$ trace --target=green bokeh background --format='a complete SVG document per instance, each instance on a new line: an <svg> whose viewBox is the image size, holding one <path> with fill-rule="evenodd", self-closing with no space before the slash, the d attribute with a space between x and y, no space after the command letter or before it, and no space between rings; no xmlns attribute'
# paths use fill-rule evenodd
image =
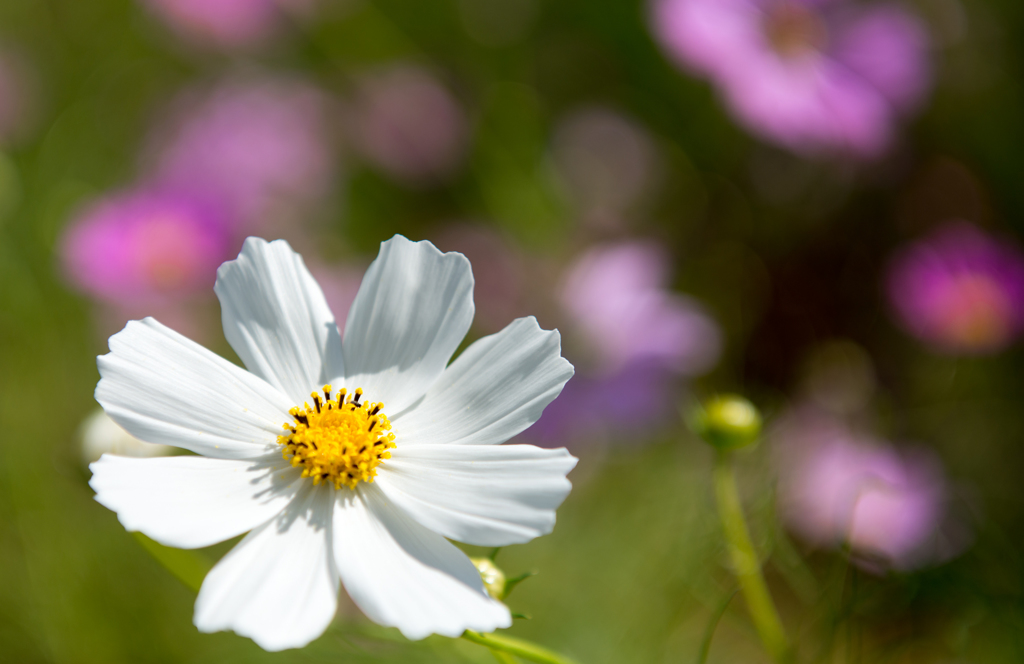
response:
<svg viewBox="0 0 1024 664"><path fill-rule="evenodd" d="M0 653L3 662L488 662L491 654L476 645L435 637L412 644L343 607L333 628L306 650L269 654L235 634L200 635L191 624L193 593L152 558L92 496L75 438L79 422L94 408L95 356L106 351L91 322L92 304L62 282L53 249L76 205L133 180L139 149L154 113L181 87L241 67L306 72L329 89L343 90L364 67L400 59L430 63L449 73L475 121L474 141L468 165L452 184L427 190L406 189L367 168L347 168L338 198L319 212L319 229L340 257L369 256L393 232L429 240L449 218L486 219L534 255L555 259L571 255L579 237L571 211L547 173L546 152L554 120L582 103L604 103L636 117L656 136L667 162L662 193L634 225L636 234L660 238L677 259L675 286L705 301L725 329L727 352L715 371L697 382L697 394L739 389L765 407L768 417L784 408L807 348L834 337L852 338L871 353L880 375L879 428L889 436L932 446L979 506L974 547L949 564L912 574L876 577L849 569L840 554L807 553L776 527L765 447L741 458L741 478L756 540L768 556L767 573L788 627L801 643L802 662L1024 662L1024 453L1024 355L1018 347L991 358L958 360L933 355L893 327L882 298L879 278L890 250L942 218L968 215L1007 234L1024 234L1024 4L1010 0L920 1L917 8L941 29L950 12L963 11L964 33L935 52L939 80L930 105L911 125L897 155L875 170L807 164L757 143L729 122L709 85L683 76L667 62L646 33L644 6L631 0L540 0L529 31L507 46L485 47L466 35L455 0L324 1L317 19L259 53L243 57L188 50L131 0L0 0L0 41L17 46L36 67L38 88L31 133L0 156ZM694 662L711 618L733 592L709 487L711 455L679 426L649 440L574 450L581 459L554 534L501 552L498 561L509 574L537 570L508 600L514 610L531 615L509 631L588 662ZM731 601L716 632L710 662L765 662L740 600ZM978 194L961 198L919 185L931 170L951 162L973 174ZM783 202L766 195L751 173L757 159L806 184ZM213 349L231 357L223 339ZM213 560L227 548L201 553Z"/></svg>

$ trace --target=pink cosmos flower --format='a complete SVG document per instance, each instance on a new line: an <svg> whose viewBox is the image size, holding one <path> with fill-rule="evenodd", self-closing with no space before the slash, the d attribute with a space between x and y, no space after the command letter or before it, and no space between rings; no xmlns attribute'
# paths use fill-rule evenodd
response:
<svg viewBox="0 0 1024 664"><path fill-rule="evenodd" d="M776 428L773 437L781 451L779 493L781 514L790 528L808 542L817 546L832 547L848 544L858 563L869 570L879 571L884 568L908 570L939 561L960 550L942 532L946 513L947 489L939 460L925 450L917 449L909 453L900 453L885 444L854 433L834 419L805 410L793 413Z"/></svg>
<svg viewBox="0 0 1024 664"><path fill-rule="evenodd" d="M397 180L413 185L431 184L450 176L460 165L467 146L468 124L465 112L456 98L435 76L425 69L410 65L398 65L384 70L364 75L358 84L349 119L351 138L357 150L372 164Z"/></svg>
<svg viewBox="0 0 1024 664"><path fill-rule="evenodd" d="M202 192L229 205L242 223L250 224L264 216L273 204L281 199L304 204L325 195L333 179L333 158L327 126L327 101L322 92L301 80L290 79L230 80L210 92L188 91L177 101L169 123L153 139L153 179L165 187Z"/></svg>
<svg viewBox="0 0 1024 664"><path fill-rule="evenodd" d="M735 119L755 135L801 154L844 153L867 158L879 156L892 142L896 123L919 105L930 87L929 39L922 22L905 10L893 4L862 5L848 0L653 0L653 28L656 36L672 57L687 70L713 79Z"/></svg>
<svg viewBox="0 0 1024 664"><path fill-rule="evenodd" d="M150 9L173 30L185 39L228 48L237 48L249 46L265 41L280 28L285 11L307 11L312 5L311 0L143 0Z"/></svg>
<svg viewBox="0 0 1024 664"><path fill-rule="evenodd" d="M909 332L939 350L953 354L980 354L996 352L1008 346L1024 329L1024 256L1014 247L989 236L970 224L959 222L943 226L931 235L897 254L890 268L888 283L889 298L900 321Z"/></svg>
<svg viewBox="0 0 1024 664"><path fill-rule="evenodd" d="M634 241L595 247L587 252L570 267L560 294L561 303L581 334L596 353L598 365L605 371L615 371L635 361L653 361L683 375L697 375L709 369L717 360L720 348L720 334L716 324L695 300L667 290L669 263L667 254L657 244L641 241Z"/></svg>
<svg viewBox="0 0 1024 664"><path fill-rule="evenodd" d="M224 211L202 199L153 190L142 190L114 194L93 202L72 221L61 241L60 254L65 274L76 288L102 301L118 305L175 300L209 288L214 281L217 267L231 254L229 223Z"/></svg>
<svg viewBox="0 0 1024 664"><path fill-rule="evenodd" d="M721 344L719 328L696 301L666 289L670 261L664 251L653 242L633 241L599 246L585 253L569 269L558 298L569 319L566 330L590 350L590 362L584 365L525 436L543 445L561 445L573 441L590 444L611 438L636 443L671 419L683 379L709 370L717 360ZM577 353L567 352L568 357L587 354L579 347Z"/></svg>

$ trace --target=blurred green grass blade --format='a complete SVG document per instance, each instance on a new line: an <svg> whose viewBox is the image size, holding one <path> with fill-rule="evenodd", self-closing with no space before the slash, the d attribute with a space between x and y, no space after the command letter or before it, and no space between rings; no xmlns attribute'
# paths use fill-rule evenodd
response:
<svg viewBox="0 0 1024 664"><path fill-rule="evenodd" d="M133 536L155 559L188 587L198 593L203 580L212 566L212 562L203 555L195 551L171 548L158 543L139 532L133 532Z"/></svg>
<svg viewBox="0 0 1024 664"><path fill-rule="evenodd" d="M740 590L737 588L724 599L717 608L708 624L702 641L700 653L698 657L697 664L703 664L707 661L712 641L718 625L732 600Z"/></svg>

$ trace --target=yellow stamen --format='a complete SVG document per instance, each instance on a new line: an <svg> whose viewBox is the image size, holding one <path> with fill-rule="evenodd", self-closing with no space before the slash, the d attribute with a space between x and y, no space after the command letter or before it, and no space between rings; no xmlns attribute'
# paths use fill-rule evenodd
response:
<svg viewBox="0 0 1024 664"><path fill-rule="evenodd" d="M344 486L353 490L360 481L373 482L377 466L391 457L390 449L396 448L390 422L382 411L383 403L360 402L364 390L359 388L349 397L346 389L340 390L335 401L331 397L332 386L324 385L322 397L318 392L311 393L313 407L306 403L289 411L295 423L283 425L288 433L278 437L278 443L283 446L283 456L291 461L292 466L304 466L302 477L312 477L315 486L325 480L332 482L337 490Z"/></svg>

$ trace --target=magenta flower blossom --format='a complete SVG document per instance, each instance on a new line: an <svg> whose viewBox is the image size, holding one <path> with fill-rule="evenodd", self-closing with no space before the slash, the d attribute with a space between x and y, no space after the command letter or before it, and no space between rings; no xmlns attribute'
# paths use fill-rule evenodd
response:
<svg viewBox="0 0 1024 664"><path fill-rule="evenodd" d="M250 224L264 216L273 204L281 200L304 203L317 199L327 191L333 178L333 159L327 127L327 100L319 90L299 80L272 79L255 81L232 81L206 94L191 91L179 99L169 125L163 128L154 139L154 179L165 187L202 192L229 205L241 221Z"/></svg>
<svg viewBox="0 0 1024 664"><path fill-rule="evenodd" d="M672 57L687 70L713 79L735 119L752 133L800 154L843 153L866 158L878 156L891 144L897 122L920 105L930 86L929 39L922 22L899 6L887 4L860 5L849 0L653 0L653 32Z"/></svg>
<svg viewBox="0 0 1024 664"><path fill-rule="evenodd" d="M468 137L468 124L465 112L456 98L436 77L425 69L409 65L398 65L385 70L364 75L357 87L349 121L352 143L366 160L395 179L413 185L431 184L450 176L463 161Z"/></svg>
<svg viewBox="0 0 1024 664"><path fill-rule="evenodd" d="M953 354L980 354L996 352L1006 347L1024 330L1024 255L1014 247L991 237L969 224L961 222L946 225L927 238L905 249L896 256L890 268L888 283L889 298L901 323L910 333L941 351Z"/></svg>
<svg viewBox="0 0 1024 664"><path fill-rule="evenodd" d="M229 223L223 211L203 200L157 191L135 191L111 195L94 202L72 221L61 241L60 253L65 274L76 288L102 301L121 306L144 302L170 301L209 289L215 280L217 267L231 254Z"/></svg>
<svg viewBox="0 0 1024 664"><path fill-rule="evenodd" d="M788 526L812 545L835 548L847 543L859 564L869 570L888 568L908 570L939 561L957 551L952 542L941 532L946 513L947 490L940 463L934 456L921 449L904 455L883 444L854 434L840 424L827 418L798 413L773 436L784 451L779 485L781 513Z"/></svg>
<svg viewBox="0 0 1024 664"><path fill-rule="evenodd" d="M600 246L587 252L571 266L560 294L560 301L581 335L596 354L597 365L605 372L614 372L634 362L651 361L684 375L697 375L709 369L717 360L720 348L720 334L717 326L695 300L666 290L669 265L668 256L656 244L639 241Z"/></svg>
<svg viewBox="0 0 1024 664"><path fill-rule="evenodd" d="M185 39L228 48L237 48L249 46L265 41L281 27L283 12L295 10L303 11L309 9L312 3L308 0L144 0L151 10L173 30Z"/></svg>

